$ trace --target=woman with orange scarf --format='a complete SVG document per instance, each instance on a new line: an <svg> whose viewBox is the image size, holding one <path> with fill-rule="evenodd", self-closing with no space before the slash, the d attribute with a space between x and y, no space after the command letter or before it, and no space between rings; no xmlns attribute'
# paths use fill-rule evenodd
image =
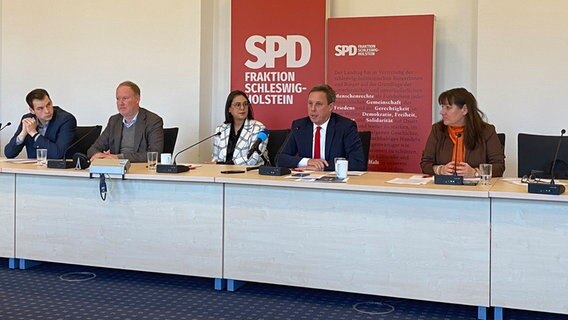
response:
<svg viewBox="0 0 568 320"><path fill-rule="evenodd" d="M455 88L441 93L438 99L441 109L442 120L433 125L422 155L421 164L422 172L431 175L450 175L455 173L460 176L469 177L475 177L479 175L479 163L491 163L493 177L502 177L505 169L504 157L504 149L499 140L494 126L484 121L484 113L478 109L477 102L473 94L463 88Z"/></svg>

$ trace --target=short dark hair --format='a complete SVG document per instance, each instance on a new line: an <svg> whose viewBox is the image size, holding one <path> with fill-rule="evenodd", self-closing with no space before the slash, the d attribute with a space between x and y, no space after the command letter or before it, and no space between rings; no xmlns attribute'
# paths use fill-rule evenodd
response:
<svg viewBox="0 0 568 320"><path fill-rule="evenodd" d="M328 104L334 103L336 100L336 93L332 87L326 84L320 84L315 86L311 89L309 93L316 92L324 92L326 95Z"/></svg>
<svg viewBox="0 0 568 320"><path fill-rule="evenodd" d="M29 107L33 109L33 100L41 100L45 98L46 96L51 99L48 92L44 89L38 88L33 90L26 95L26 101L29 106Z"/></svg>
<svg viewBox="0 0 568 320"><path fill-rule="evenodd" d="M116 87L118 88L122 86L125 86L131 88L131 89L135 94L138 97L140 97L141 93L140 89L138 85L131 81L123 81Z"/></svg>
<svg viewBox="0 0 568 320"><path fill-rule="evenodd" d="M226 101L225 108L225 122L223 123L233 123L234 121L233 117L229 111L230 108L232 103L233 99L238 96L243 96L246 100L249 105L247 117L247 119L252 120L254 120L253 111L252 106L248 97L246 93L240 90L234 90L229 93L229 94Z"/></svg>

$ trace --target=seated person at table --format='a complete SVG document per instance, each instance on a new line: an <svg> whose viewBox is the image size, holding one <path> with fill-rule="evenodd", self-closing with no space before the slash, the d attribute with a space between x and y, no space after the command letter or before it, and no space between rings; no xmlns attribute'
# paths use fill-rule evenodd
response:
<svg viewBox="0 0 568 320"><path fill-rule="evenodd" d="M16 132L9 142L5 147L4 151L6 158L14 158L18 156L25 146L28 158L36 158L36 149L47 149L47 155L48 159L63 159L69 146L73 143L75 136L77 124L76 118L71 114L53 104L47 91L43 89L33 89L26 97L26 101L29 107L29 112L23 116Z"/></svg>
<svg viewBox="0 0 568 320"><path fill-rule="evenodd" d="M366 171L368 165L364 160L364 155L362 145L355 122L336 113L332 112L336 96L335 92L327 83L313 87L310 91L307 104L308 117L295 120L292 123L291 137L276 158L276 163L280 166L291 168L298 167L308 170L323 171L334 171L334 159L338 157L346 158L348 162L348 170Z"/></svg>
<svg viewBox="0 0 568 320"><path fill-rule="evenodd" d="M504 150L499 140L494 126L483 121L484 113L478 109L477 102L474 96L464 88L456 88L441 93L438 99L441 109L442 120L433 125L422 155L421 164L422 172L431 175L452 175L455 171L459 176L470 177L475 177L479 175L479 164L484 163L492 164L492 177L501 177L505 171Z"/></svg>
<svg viewBox="0 0 568 320"><path fill-rule="evenodd" d="M122 159L128 159L132 162L147 162L147 151L162 152L164 143L163 128L163 122L162 118L139 105L140 101L140 88L134 83L130 81L120 83L116 90L116 100L117 108L119 113L111 116L106 127L102 133L92 146L87 150L87 155L92 161L99 158Z"/></svg>
<svg viewBox="0 0 568 320"><path fill-rule="evenodd" d="M225 106L225 119L224 123L218 126L215 132L221 132L221 136L215 136L214 141L212 157L212 162L219 163L241 165L258 165L264 163L257 151L247 160L247 155L252 145L257 139L257 134L266 128L261 122L254 119L252 107L247 95L243 91L235 90L228 95ZM266 151L268 139L267 139L259 145L259 149L262 155Z"/></svg>

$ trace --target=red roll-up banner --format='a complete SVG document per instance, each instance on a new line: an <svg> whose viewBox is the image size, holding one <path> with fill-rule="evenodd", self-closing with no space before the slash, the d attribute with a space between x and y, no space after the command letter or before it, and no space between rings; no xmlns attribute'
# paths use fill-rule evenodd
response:
<svg viewBox="0 0 568 320"><path fill-rule="evenodd" d="M293 119L307 116L307 101L308 93L312 86L325 82L325 48L326 0L295 0L277 1L255 0L233 0L231 6L231 88L246 91L253 106L255 118L261 121L270 129L278 129L289 128Z"/></svg>
<svg viewBox="0 0 568 320"><path fill-rule="evenodd" d="M359 131L371 131L372 135L368 169L372 171L419 172L421 155L432 124L432 106L434 55L434 15L417 15L413 16L334 18L328 20L328 83L337 91L336 112L353 119L357 122Z"/></svg>

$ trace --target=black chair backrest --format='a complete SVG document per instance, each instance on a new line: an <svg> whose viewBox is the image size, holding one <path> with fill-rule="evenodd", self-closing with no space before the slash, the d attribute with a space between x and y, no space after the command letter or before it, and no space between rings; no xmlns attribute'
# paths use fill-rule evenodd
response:
<svg viewBox="0 0 568 320"><path fill-rule="evenodd" d="M268 157L272 165L275 166L275 157L285 140L291 130L289 129L285 129L281 130L271 130L269 134L268 143L267 145Z"/></svg>
<svg viewBox="0 0 568 320"><path fill-rule="evenodd" d="M362 144L363 151L364 153L364 157L365 163L368 163L369 157L371 138L371 131L360 131L359 134Z"/></svg>
<svg viewBox="0 0 568 320"><path fill-rule="evenodd" d="M551 174L552 163L560 137L556 136L534 135L532 134L518 133L518 177L529 175L534 172L537 177L549 178ZM563 137L554 171L555 178L564 179L568 179L568 137Z"/></svg>
<svg viewBox="0 0 568 320"><path fill-rule="evenodd" d="M173 153L177 139L179 128L177 127L174 127L170 128L164 128L163 130L164 136L164 140L163 153L169 153L173 154Z"/></svg>
<svg viewBox="0 0 568 320"><path fill-rule="evenodd" d="M101 124L94 126L77 126L76 131L75 137L73 143L77 142L77 144L70 149L66 154L66 158L72 158L75 153L80 153L87 154L87 150L91 147L100 135L102 128ZM82 138L79 142L78 140Z"/></svg>
<svg viewBox="0 0 568 320"><path fill-rule="evenodd" d="M505 147L506 137L505 133L497 133L498 138L501 143L503 147L504 149Z"/></svg>

